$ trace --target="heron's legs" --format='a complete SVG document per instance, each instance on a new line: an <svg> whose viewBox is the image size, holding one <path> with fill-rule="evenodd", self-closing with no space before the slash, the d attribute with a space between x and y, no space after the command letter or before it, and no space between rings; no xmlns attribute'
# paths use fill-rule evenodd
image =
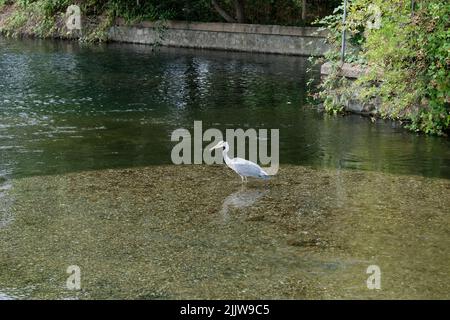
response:
<svg viewBox="0 0 450 320"><path fill-rule="evenodd" d="M243 182L247 183L248 181L248 180L247 176L244 176L240 175L242 183L245 183Z"/></svg>

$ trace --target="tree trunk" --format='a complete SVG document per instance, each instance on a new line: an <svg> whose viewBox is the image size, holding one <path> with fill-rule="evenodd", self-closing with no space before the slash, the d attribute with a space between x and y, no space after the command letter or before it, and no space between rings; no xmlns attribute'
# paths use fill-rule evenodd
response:
<svg viewBox="0 0 450 320"><path fill-rule="evenodd" d="M244 5L244 0L234 0L237 21L240 23L244 23L245 22Z"/></svg>
<svg viewBox="0 0 450 320"><path fill-rule="evenodd" d="M306 18L306 0L302 0L302 21L305 22Z"/></svg>
<svg viewBox="0 0 450 320"><path fill-rule="evenodd" d="M224 18L227 22L232 22L230 23L236 22L236 19L235 19L231 16L223 9L220 6L217 2L216 0L212 0L211 3L214 9L218 12L220 16Z"/></svg>

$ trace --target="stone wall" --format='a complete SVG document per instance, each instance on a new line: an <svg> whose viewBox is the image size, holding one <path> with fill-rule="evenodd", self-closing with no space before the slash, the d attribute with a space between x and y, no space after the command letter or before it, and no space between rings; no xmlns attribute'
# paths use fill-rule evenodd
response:
<svg viewBox="0 0 450 320"><path fill-rule="evenodd" d="M312 27L294 27L271 25L262 25L227 23L203 23L179 21L168 21L163 24L155 22L144 22L132 25L126 25L122 20L118 19L109 31L109 38L113 41L147 44L153 44L158 43L167 46L239 51L296 55L311 55L318 56L323 55L328 48L324 41L325 33Z"/></svg>
<svg viewBox="0 0 450 320"><path fill-rule="evenodd" d="M346 97L346 95L338 94L337 99L343 104L345 111L362 114L375 115L380 113L381 100L379 96L371 98L366 101L362 101L358 98L359 92L362 88L357 86L351 93L351 97ZM340 77L346 77L349 81L354 81L368 73L368 69L363 68L355 64L344 63L342 64L333 66L331 62L325 62L321 67L321 73L322 77L332 74L334 72Z"/></svg>

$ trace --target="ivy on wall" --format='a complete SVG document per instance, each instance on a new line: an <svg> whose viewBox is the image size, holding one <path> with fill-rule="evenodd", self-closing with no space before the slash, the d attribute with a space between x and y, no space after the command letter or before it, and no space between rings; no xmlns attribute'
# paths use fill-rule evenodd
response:
<svg viewBox="0 0 450 320"><path fill-rule="evenodd" d="M367 68L368 72L353 82L339 76L341 33L343 27L342 18L342 6L338 7L333 14L317 22L329 31L328 42L332 48L326 55L325 60L332 62L334 66L333 71L323 79L315 96L323 102L327 111L336 113L343 111L346 100L356 97L363 103L371 99L377 98L379 107L377 111L380 116L403 121L411 130L440 135L448 134L450 126L450 83L449 79L450 57L450 3L446 0L415 1L414 8L410 0L354 0L349 2L345 27L347 31L349 47L344 62Z"/></svg>

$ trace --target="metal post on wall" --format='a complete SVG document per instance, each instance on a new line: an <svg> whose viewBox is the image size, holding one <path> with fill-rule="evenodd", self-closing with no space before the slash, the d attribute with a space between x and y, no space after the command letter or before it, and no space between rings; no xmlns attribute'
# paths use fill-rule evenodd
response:
<svg viewBox="0 0 450 320"><path fill-rule="evenodd" d="M342 34L341 53L341 63L343 64L345 60L346 39L346 23L347 5L347 0L344 0L343 16L342 23Z"/></svg>

